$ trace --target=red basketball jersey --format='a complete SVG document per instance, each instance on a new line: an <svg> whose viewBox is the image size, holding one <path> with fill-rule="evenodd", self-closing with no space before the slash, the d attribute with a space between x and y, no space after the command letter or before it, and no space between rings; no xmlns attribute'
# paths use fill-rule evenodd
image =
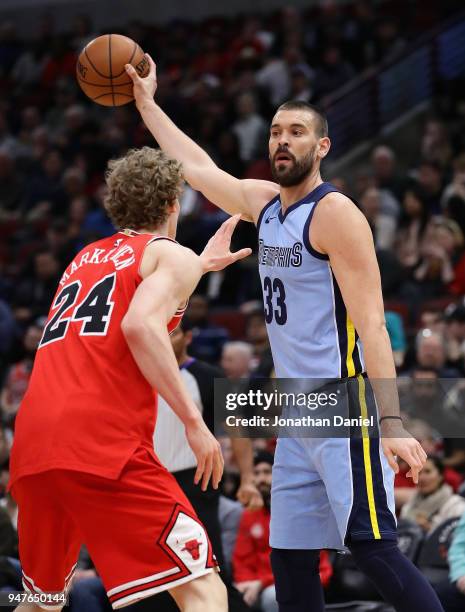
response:
<svg viewBox="0 0 465 612"><path fill-rule="evenodd" d="M145 379L132 356L121 329L121 323L136 289L142 280L139 274L139 267L145 247L153 241L169 238L125 230L103 240L88 245L75 257L62 276L49 315L35 360L31 379L17 416L10 465L10 487L19 477L52 469L67 469L81 471L115 479L137 447L147 445L152 448L156 414L156 392ZM167 328L171 332L179 323L184 311L179 309Z"/></svg>

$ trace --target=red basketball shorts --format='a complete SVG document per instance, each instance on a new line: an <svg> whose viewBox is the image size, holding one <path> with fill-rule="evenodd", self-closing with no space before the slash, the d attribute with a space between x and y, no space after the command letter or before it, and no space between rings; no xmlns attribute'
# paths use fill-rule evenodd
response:
<svg viewBox="0 0 465 612"><path fill-rule="evenodd" d="M154 453L145 448L139 448L126 465L119 479L113 480L85 473L67 470L53 470L21 478L13 485L12 493L19 506L18 524L19 546L24 588L32 593L48 593L67 592L74 572L81 545L86 546L105 587L114 610L161 591L173 588L212 571L217 567L208 537L189 502L173 477L160 463ZM59 605L39 604L46 609L61 609Z"/></svg>

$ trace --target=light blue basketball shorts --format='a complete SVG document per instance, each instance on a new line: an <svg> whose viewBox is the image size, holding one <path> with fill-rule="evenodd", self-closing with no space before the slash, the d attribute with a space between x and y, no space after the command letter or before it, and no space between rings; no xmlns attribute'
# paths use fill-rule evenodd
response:
<svg viewBox="0 0 465 612"><path fill-rule="evenodd" d="M394 473L385 456L378 437L367 437L360 434L351 437L329 438L302 438L280 437L277 444L273 469L271 503L270 544L273 548L288 549L344 549L351 541L375 539L397 540L394 498ZM351 414L360 413L360 394L356 389L348 394ZM363 387L366 405L373 409L375 402L372 390L368 385Z"/></svg>

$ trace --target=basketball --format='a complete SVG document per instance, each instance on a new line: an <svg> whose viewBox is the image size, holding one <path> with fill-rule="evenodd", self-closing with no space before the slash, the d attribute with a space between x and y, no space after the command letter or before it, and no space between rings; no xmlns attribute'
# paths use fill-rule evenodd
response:
<svg viewBox="0 0 465 612"><path fill-rule="evenodd" d="M133 101L133 84L125 69L125 65L131 63L141 77L145 77L149 71L149 63L143 51L137 43L128 37L117 34L106 34L92 40L81 52L78 58L76 69L77 79L81 88L86 95L96 103L106 106L120 106Z"/></svg>

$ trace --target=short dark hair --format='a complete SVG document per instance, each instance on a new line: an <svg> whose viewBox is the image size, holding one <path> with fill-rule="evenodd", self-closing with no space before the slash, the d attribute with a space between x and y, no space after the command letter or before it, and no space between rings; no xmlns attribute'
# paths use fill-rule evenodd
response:
<svg viewBox="0 0 465 612"><path fill-rule="evenodd" d="M193 330L193 326L192 322L186 314L182 318L179 326L182 332L185 333Z"/></svg>
<svg viewBox="0 0 465 612"><path fill-rule="evenodd" d="M441 475L444 475L445 470L445 466L443 460L439 457L436 455L432 455L428 457L428 459L436 468Z"/></svg>
<svg viewBox="0 0 465 612"><path fill-rule="evenodd" d="M298 100L291 100L286 102L285 102L279 106L276 112L283 110L303 110L312 113L316 119L315 131L320 138L327 137L328 135L328 122L325 113L319 107L304 101Z"/></svg>
<svg viewBox="0 0 465 612"><path fill-rule="evenodd" d="M256 466L261 463L267 463L271 465L272 466L274 462L274 458L273 454L267 451L261 450L256 453L254 457L254 466Z"/></svg>

